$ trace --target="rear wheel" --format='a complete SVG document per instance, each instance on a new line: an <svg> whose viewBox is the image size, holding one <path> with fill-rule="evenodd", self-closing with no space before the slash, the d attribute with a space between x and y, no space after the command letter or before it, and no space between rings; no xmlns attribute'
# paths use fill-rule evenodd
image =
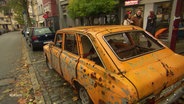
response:
<svg viewBox="0 0 184 104"><path fill-rule="evenodd" d="M79 88L79 96L81 100L81 103L84 104L93 104L85 88L81 86Z"/></svg>

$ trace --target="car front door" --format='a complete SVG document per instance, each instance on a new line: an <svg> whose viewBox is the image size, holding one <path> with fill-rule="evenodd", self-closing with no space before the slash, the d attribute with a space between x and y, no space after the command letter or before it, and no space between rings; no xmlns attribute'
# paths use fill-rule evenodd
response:
<svg viewBox="0 0 184 104"><path fill-rule="evenodd" d="M60 57L61 61L60 63L62 72L63 74L63 76L65 79L66 80L71 83L72 83L72 79L75 79L76 77L76 68L78 63L79 57L80 59L78 48L77 39L75 34L70 33L66 33L64 36L64 49Z"/></svg>
<svg viewBox="0 0 184 104"><path fill-rule="evenodd" d="M59 58L61 54L62 50L62 45L63 37L62 39L63 34L61 33L57 34L56 33L55 43L53 47L51 47L51 53L52 65L55 70L61 75L62 75L61 69L59 68L61 68L60 65L60 58Z"/></svg>

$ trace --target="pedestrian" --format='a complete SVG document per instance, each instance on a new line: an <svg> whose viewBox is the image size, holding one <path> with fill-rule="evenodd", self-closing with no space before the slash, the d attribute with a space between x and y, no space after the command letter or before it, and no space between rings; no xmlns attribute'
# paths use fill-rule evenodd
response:
<svg viewBox="0 0 184 104"><path fill-rule="evenodd" d="M130 12L127 12L124 17L123 25L130 25L134 22L131 20L131 16Z"/></svg>
<svg viewBox="0 0 184 104"><path fill-rule="evenodd" d="M143 18L141 14L142 14L141 10L138 10L135 15L132 16L131 19L133 21L133 25L138 26L142 28L143 26Z"/></svg>
<svg viewBox="0 0 184 104"><path fill-rule="evenodd" d="M154 15L154 11L150 11L150 14L147 18L147 23L146 30L149 32L154 36L155 35L156 27L156 20L157 18L155 14Z"/></svg>

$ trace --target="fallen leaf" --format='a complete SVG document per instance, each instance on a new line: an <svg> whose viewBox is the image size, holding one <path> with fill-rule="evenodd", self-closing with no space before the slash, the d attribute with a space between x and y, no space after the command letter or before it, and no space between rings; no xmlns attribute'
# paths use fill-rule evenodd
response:
<svg viewBox="0 0 184 104"><path fill-rule="evenodd" d="M12 89L7 89L2 92L3 94L8 93L12 91Z"/></svg>
<svg viewBox="0 0 184 104"><path fill-rule="evenodd" d="M75 95L72 99L73 101L77 101L79 98L76 96Z"/></svg>
<svg viewBox="0 0 184 104"><path fill-rule="evenodd" d="M67 85L67 83L63 83L63 85Z"/></svg>
<svg viewBox="0 0 184 104"><path fill-rule="evenodd" d="M18 101L18 104L26 104L27 100L22 98L21 97Z"/></svg>

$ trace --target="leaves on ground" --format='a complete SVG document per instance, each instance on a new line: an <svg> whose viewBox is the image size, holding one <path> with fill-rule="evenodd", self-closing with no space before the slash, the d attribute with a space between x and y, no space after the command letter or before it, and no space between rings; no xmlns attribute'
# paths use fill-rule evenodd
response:
<svg viewBox="0 0 184 104"><path fill-rule="evenodd" d="M11 92L13 89L7 89L2 92L3 94Z"/></svg>
<svg viewBox="0 0 184 104"><path fill-rule="evenodd" d="M77 101L79 98L76 96L75 95L72 99L73 101Z"/></svg>

